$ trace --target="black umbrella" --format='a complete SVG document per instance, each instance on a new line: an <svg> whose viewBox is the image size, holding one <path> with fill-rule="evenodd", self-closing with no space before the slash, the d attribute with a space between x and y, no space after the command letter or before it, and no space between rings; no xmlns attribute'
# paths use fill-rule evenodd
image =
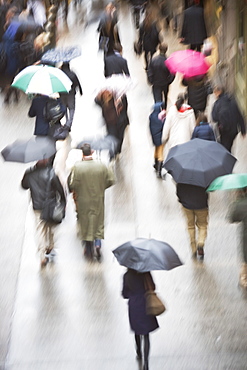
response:
<svg viewBox="0 0 247 370"><path fill-rule="evenodd" d="M11 144L5 147L1 152L2 155L5 161L9 161L25 163L36 161L43 159L49 158L56 153L56 146L55 141L48 137L37 136L32 138L28 140L17 140Z"/></svg>
<svg viewBox="0 0 247 370"><path fill-rule="evenodd" d="M235 163L236 159L231 153L220 144L216 142L199 139L193 139L188 142L173 147L170 150L163 166L172 176L177 183L189 184L206 188L217 177L231 173Z"/></svg>
<svg viewBox="0 0 247 370"><path fill-rule="evenodd" d="M41 62L48 63L70 62L71 60L80 56L81 55L81 51L79 47L78 46L74 46L72 47L58 48L54 48L49 50L45 53L44 54L41 59Z"/></svg>
<svg viewBox="0 0 247 370"><path fill-rule="evenodd" d="M155 270L170 270L174 268L183 265L176 253L170 245L162 241L152 239L138 238L134 240L126 242L114 250L112 251L120 264L127 267L135 270L139 272L145 272Z"/></svg>

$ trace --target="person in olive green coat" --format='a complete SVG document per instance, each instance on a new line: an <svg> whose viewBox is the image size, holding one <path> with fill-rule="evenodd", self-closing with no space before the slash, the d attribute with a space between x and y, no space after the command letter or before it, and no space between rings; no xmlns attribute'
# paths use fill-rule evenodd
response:
<svg viewBox="0 0 247 370"><path fill-rule="evenodd" d="M101 258L101 254L100 250L101 246L101 239L104 239L104 196L105 190L114 184L114 177L113 172L100 161L93 159L92 155L93 153L89 144L83 144L82 149L83 156L82 161L76 162L68 178L68 183L69 191L73 193L74 200L76 205L76 209L80 234L82 242L85 247L85 255L91 259L93 258L94 245L95 246L97 258Z"/></svg>
<svg viewBox="0 0 247 370"><path fill-rule="evenodd" d="M246 188L239 190L239 197L236 202L234 202L231 206L229 214L229 218L230 222L234 223L235 222L242 222L242 242L243 260L242 267L240 272L239 285L243 288L247 289L247 188Z"/></svg>

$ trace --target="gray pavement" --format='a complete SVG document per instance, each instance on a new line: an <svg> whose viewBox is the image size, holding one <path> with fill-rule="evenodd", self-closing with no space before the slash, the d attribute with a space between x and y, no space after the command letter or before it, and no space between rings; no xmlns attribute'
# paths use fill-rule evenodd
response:
<svg viewBox="0 0 247 370"><path fill-rule="evenodd" d="M150 369L167 370L247 369L246 304L246 294L238 288L238 277L240 265L239 227L228 223L226 217L229 204L234 197L232 193L217 192L210 195L210 218L204 263L193 262L190 257L189 241L182 213L175 194L175 186L170 176L166 181L158 180L153 170L153 149L148 128L148 117L153 103L150 86L146 83L143 59L135 56L133 50L133 42L136 36L128 9L123 6L119 15L120 35L131 74L136 82L135 88L128 93L130 125L125 137L122 153L114 168L117 180L116 185L106 191L106 225L102 262L87 263L82 256L82 248L76 234L76 220L72 199L69 195L66 218L57 229L56 238L57 258L44 271L40 271L34 236L34 220L27 192L20 189L20 181L25 170L29 165L0 162L1 171L0 262L0 369L13 370L100 370L139 370L135 356L133 335L129 329L127 302L121 298L122 278L125 269L118 264L110 251L120 244L136 237L149 237L164 240L174 247L183 262L183 266L169 272L161 271L153 273L158 292L167 305L167 312L158 319L161 328L151 335ZM83 56L73 61L72 66L78 74L82 84L84 96L77 96L77 108L71 134L71 140L61 144L57 164L58 173L65 180L71 166L80 154L77 150L71 150L65 163L69 149L89 134L104 133L100 110L94 103L93 99L103 72L102 54L97 51L97 23L91 21L86 28L75 21L75 14L72 8L68 20L69 32L63 31L63 25L59 23L60 35L59 44L81 44ZM34 121L26 117L30 102L23 94L19 105L1 106L0 112L2 132L0 139L1 149L9 142L32 135ZM238 159L235 172L246 172L246 141L238 136L233 151ZM169 53L180 48L175 34L163 34L169 45ZM177 77L169 93L169 105L173 103L178 92L183 90Z"/></svg>

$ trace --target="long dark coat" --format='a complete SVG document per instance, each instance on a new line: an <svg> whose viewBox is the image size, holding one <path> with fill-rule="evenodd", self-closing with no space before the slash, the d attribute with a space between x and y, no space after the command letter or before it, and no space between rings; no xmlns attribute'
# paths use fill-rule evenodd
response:
<svg viewBox="0 0 247 370"><path fill-rule="evenodd" d="M163 102L159 102L154 105L154 107L153 112L150 114L149 119L149 123L150 131L152 138L153 144L156 146L160 146L162 143L162 133L164 124L164 120L163 122L158 118L158 114L159 114L161 110L160 110L162 103Z"/></svg>
<svg viewBox="0 0 247 370"><path fill-rule="evenodd" d="M151 52L151 54L155 53L158 45L160 43L159 32L156 23L152 23L150 27L150 28L145 27L144 21L140 26L139 33L139 42L143 44L143 48L145 52Z"/></svg>
<svg viewBox="0 0 247 370"><path fill-rule="evenodd" d="M184 11L184 16L182 29L181 34L181 38L183 38L185 44L203 44L203 41L207 38L207 34L204 16L204 11L202 7L193 5Z"/></svg>
<svg viewBox="0 0 247 370"><path fill-rule="evenodd" d="M75 193L76 206L81 235L81 240L91 241L98 239L104 239L104 194L106 189L114 184L114 176L112 171L105 166L102 162L95 160L82 161L76 162L70 173L68 180L68 186L70 191Z"/></svg>
<svg viewBox="0 0 247 370"><path fill-rule="evenodd" d="M159 327L156 317L150 315L146 315L146 308L145 293L144 280L145 274L149 274L149 276L153 282L151 274L149 273L139 273L134 270L128 269L123 278L123 289L122 293L123 297L129 299L129 316L130 326L136 335L145 335L155 330ZM154 290L155 288L154 282L153 286Z"/></svg>
<svg viewBox="0 0 247 370"><path fill-rule="evenodd" d="M193 108L195 112L199 111L204 112L206 108L208 95L208 89L206 79L204 78L194 77L196 78L187 79L183 79L182 82L183 86L188 86L187 92L188 90L188 104Z"/></svg>

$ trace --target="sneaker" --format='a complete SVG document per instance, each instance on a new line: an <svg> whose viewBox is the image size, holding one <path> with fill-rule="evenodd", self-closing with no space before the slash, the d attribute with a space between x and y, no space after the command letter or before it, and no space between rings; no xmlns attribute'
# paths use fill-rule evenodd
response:
<svg viewBox="0 0 247 370"><path fill-rule="evenodd" d="M239 284L242 288L246 289L247 287L247 264L245 263L244 262L241 268L239 280Z"/></svg>

